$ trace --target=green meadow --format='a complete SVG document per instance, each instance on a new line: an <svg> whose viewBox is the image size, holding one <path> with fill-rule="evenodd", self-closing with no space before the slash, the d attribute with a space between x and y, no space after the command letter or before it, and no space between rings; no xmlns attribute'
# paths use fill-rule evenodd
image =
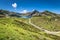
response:
<svg viewBox="0 0 60 40"><path fill-rule="evenodd" d="M27 21L29 19L17 18L0 18L0 40L59 40L60 38L60 37L55 35L47 34L42 31L41 31L38 29L29 24L24 23L22 20Z"/></svg>

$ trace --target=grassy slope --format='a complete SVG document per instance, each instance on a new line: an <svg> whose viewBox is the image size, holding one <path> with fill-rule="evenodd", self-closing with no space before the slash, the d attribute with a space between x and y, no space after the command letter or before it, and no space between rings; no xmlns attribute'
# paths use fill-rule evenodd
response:
<svg viewBox="0 0 60 40"><path fill-rule="evenodd" d="M36 24L38 26L46 29L52 31L60 31L60 19L59 18L55 18L55 19L48 16L46 17L33 17L32 19L32 23Z"/></svg>
<svg viewBox="0 0 60 40"><path fill-rule="evenodd" d="M23 20L24 19L13 18L0 18L0 40L55 40L56 37L51 35L49 37L48 35L50 34L44 34L46 33L42 32L39 30L28 24L26 24L19 20ZM60 38L58 36L57 40ZM24 20L24 21L25 21L26 20ZM52 36L52 37L51 38L51 36Z"/></svg>

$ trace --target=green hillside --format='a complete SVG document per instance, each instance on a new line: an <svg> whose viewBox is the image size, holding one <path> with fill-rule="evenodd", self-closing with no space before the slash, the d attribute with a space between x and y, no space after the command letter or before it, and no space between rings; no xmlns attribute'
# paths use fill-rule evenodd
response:
<svg viewBox="0 0 60 40"><path fill-rule="evenodd" d="M0 40L55 40L56 38L56 40L60 39L60 37L48 34L45 33L37 29L29 24L24 23L21 21L19 20L24 20L22 18L18 19L19 18L0 18ZM50 36L49 37L49 35L50 35Z"/></svg>
<svg viewBox="0 0 60 40"><path fill-rule="evenodd" d="M60 17L56 17L46 16L41 16L37 17L32 17L31 19L32 23L38 26L51 31L60 31Z"/></svg>
<svg viewBox="0 0 60 40"><path fill-rule="evenodd" d="M30 18L23 18L21 17L23 14L12 12L4 10L0 10L0 40L60 40L60 36L57 35L60 35L60 34L56 35L48 34L43 31L42 31L38 29L34 26L29 23L29 20ZM28 14L27 17L31 17L31 21L32 23L38 26L51 31L60 31L60 24L59 26L60 22L60 17L57 16L57 15L47 11L45 12L42 12L40 15L40 12L39 12L35 10L35 11L31 13L32 12L28 13L26 14ZM47 15L46 13L47 12ZM37 15L37 13L38 13L38 14ZM51 13L51 14L50 15L50 13Z"/></svg>

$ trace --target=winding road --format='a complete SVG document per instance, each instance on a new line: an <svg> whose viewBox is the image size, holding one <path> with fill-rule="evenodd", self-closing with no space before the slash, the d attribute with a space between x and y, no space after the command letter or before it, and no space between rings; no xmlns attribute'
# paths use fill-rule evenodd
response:
<svg viewBox="0 0 60 40"><path fill-rule="evenodd" d="M29 20L29 24L30 24L36 28L43 31L48 34L57 35L60 36L60 32L60 31L56 32L52 31L49 31L40 27L36 25L31 22L31 17ZM59 34L59 35L58 35L58 34Z"/></svg>

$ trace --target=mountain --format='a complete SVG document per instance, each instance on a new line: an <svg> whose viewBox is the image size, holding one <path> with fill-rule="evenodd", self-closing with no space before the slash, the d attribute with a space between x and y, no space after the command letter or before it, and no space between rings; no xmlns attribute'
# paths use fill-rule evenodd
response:
<svg viewBox="0 0 60 40"><path fill-rule="evenodd" d="M31 19L33 24L34 24L45 29L52 31L60 31L60 16L58 14L48 11L43 11L45 12L41 12L39 16L32 17ZM37 12L37 14L38 14L38 13Z"/></svg>
<svg viewBox="0 0 60 40"><path fill-rule="evenodd" d="M21 14L20 13L12 12L5 10L0 10L0 16L3 17L9 16L10 17L20 17Z"/></svg>
<svg viewBox="0 0 60 40"><path fill-rule="evenodd" d="M54 17L58 15L57 14L46 10L47 11L41 12L42 17L43 16L50 16Z"/></svg>
<svg viewBox="0 0 60 40"><path fill-rule="evenodd" d="M39 14L40 12L36 10L33 10L35 11L31 12L29 16L39 16Z"/></svg>
<svg viewBox="0 0 60 40"><path fill-rule="evenodd" d="M29 20L30 18L26 18L25 19L23 14L15 13L17 12L12 12L4 10L0 10L0 40L60 40L60 36L57 35L60 35L60 34L57 34L55 35L47 33L41 30L40 30L34 26L29 23ZM29 13L31 14L27 13L28 15L25 16L26 17L31 17L31 20L32 23L47 30L52 31L59 31L60 29L60 18L56 17L58 18L55 17L55 18L48 16L44 17L46 16L40 16L41 13L38 11L36 10L32 12ZM19 16L23 15L23 18ZM50 14L49 13L49 15L50 15ZM7 17L8 17L8 18L7 19Z"/></svg>
<svg viewBox="0 0 60 40"><path fill-rule="evenodd" d="M24 13L20 13L12 12L5 10L0 10L0 17L7 17L5 16L14 17L18 17L25 16L29 17L36 16L49 16L56 17L60 17L60 15L57 14L46 10L47 11L41 12L40 12L36 10L32 11L33 12Z"/></svg>
<svg viewBox="0 0 60 40"><path fill-rule="evenodd" d="M36 10L33 11L29 13L26 14L30 14L27 16L47 16L56 17L60 17L60 15L46 10L44 12L40 12Z"/></svg>

